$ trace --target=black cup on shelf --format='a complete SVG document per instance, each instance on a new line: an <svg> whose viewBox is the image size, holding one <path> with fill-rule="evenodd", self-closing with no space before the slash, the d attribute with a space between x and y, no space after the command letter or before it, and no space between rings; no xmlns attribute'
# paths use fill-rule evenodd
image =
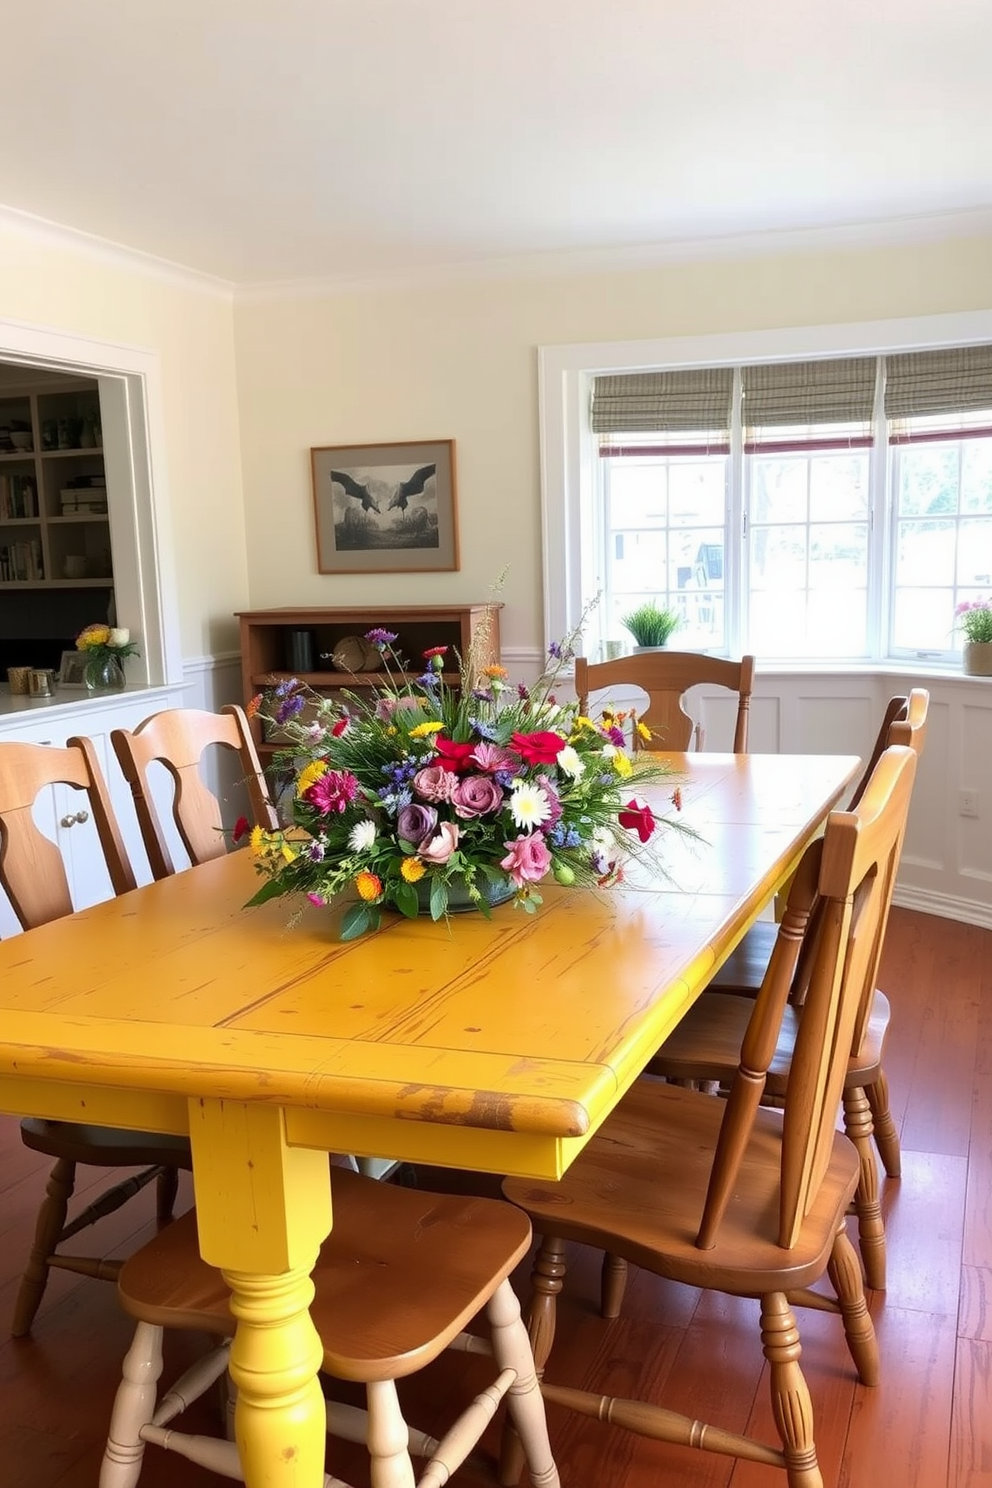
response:
<svg viewBox="0 0 992 1488"><path fill-rule="evenodd" d="M307 673L313 671L313 632L306 629L291 629L287 632L286 645L286 661L287 669L296 673Z"/></svg>

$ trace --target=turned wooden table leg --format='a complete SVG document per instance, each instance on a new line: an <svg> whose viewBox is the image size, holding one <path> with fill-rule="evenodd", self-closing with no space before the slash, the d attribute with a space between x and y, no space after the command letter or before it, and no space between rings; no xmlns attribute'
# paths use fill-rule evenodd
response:
<svg viewBox="0 0 992 1488"><path fill-rule="evenodd" d="M232 1292L231 1308L238 1325L230 1356L230 1375L237 1389L235 1435L248 1488L321 1488L324 1483L325 1409L317 1374L322 1361L322 1347L308 1310L314 1292L310 1273L331 1223L329 1166L326 1153L288 1146L283 1112L276 1106L216 1100L190 1101L190 1134L200 1250L205 1260L221 1269Z"/></svg>

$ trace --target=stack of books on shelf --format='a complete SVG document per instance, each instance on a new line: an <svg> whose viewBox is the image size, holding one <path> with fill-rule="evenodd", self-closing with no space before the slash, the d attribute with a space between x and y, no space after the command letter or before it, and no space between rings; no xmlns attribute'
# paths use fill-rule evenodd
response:
<svg viewBox="0 0 992 1488"><path fill-rule="evenodd" d="M45 576L44 572L40 539L33 539L0 546L0 582L43 580Z"/></svg>
<svg viewBox="0 0 992 1488"><path fill-rule="evenodd" d="M5 520L36 517L38 513L36 481L32 476L12 474L1 474L0 479L0 520Z"/></svg>
<svg viewBox="0 0 992 1488"><path fill-rule="evenodd" d="M80 476L59 491L62 516L82 514L107 514L107 503L106 480L104 475Z"/></svg>

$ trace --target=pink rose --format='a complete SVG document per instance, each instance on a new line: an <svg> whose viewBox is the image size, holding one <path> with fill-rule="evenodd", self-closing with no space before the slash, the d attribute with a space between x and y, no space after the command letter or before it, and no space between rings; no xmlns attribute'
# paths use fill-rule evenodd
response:
<svg viewBox="0 0 992 1488"><path fill-rule="evenodd" d="M457 848L460 832L459 827L453 823L445 822L440 825L437 835L428 842L421 844L417 850L417 855L424 863L445 864Z"/></svg>
<svg viewBox="0 0 992 1488"><path fill-rule="evenodd" d="M472 818L495 812L500 808L504 798L502 789L486 775L474 775L465 777L459 780L452 794L451 799L456 814L462 818Z"/></svg>
<svg viewBox="0 0 992 1488"><path fill-rule="evenodd" d="M422 799L433 802L446 802L451 800L457 783L457 777L437 764L420 769L413 777L411 783L414 790Z"/></svg>
<svg viewBox="0 0 992 1488"><path fill-rule="evenodd" d="M529 882L538 882L545 876L551 865L552 859L543 837L538 832L527 836L520 836L504 845L508 850L508 855L499 863L519 889Z"/></svg>

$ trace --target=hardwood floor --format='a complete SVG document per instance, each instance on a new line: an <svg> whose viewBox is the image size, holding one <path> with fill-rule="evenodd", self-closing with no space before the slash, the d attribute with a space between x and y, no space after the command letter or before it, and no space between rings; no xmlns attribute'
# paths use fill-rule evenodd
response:
<svg viewBox="0 0 992 1488"><path fill-rule="evenodd" d="M882 1182L889 1246L889 1289L870 1300L882 1351L883 1383L876 1391L857 1386L835 1316L802 1312L803 1360L816 1412L816 1437L826 1485L852 1488L992 1488L992 932L903 910L892 911L882 982L895 1007L886 1064L903 1146L903 1178ZM14 1120L0 1120L0 1488L94 1488L119 1365L132 1331L109 1285L56 1273L30 1340L10 1341L5 1331L48 1165L20 1145ZM673 1286L644 1273L634 1274L621 1319L607 1325L597 1314L597 1258L576 1252L563 1297L552 1363L555 1380L622 1394L650 1396L675 1409L774 1438L757 1333L757 1305ZM774 1470L636 1439L620 1430L550 1411L551 1431L564 1485L577 1488L771 1488L785 1480ZM445 1396L463 1392L475 1361L462 1356L441 1361L405 1391L407 1416L429 1431L444 1418ZM174 1456L148 1449L141 1488L204 1488L222 1481ZM152 1233L148 1191L101 1227L106 1245L121 1253ZM336 1445L332 1465L357 1486L367 1482L360 1450ZM492 1483L492 1433L478 1463L456 1479L470 1488ZM169 1350L174 1361L195 1355L202 1340L172 1337ZM204 1417L193 1429L214 1429Z"/></svg>

